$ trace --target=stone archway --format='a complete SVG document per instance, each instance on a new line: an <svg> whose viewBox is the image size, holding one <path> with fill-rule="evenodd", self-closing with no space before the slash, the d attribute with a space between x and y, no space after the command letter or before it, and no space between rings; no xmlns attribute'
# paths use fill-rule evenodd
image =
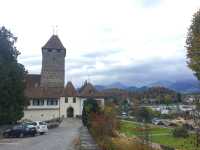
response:
<svg viewBox="0 0 200 150"><path fill-rule="evenodd" d="M74 109L72 107L68 107L70 108L67 108L67 118L70 118L74 117Z"/></svg>

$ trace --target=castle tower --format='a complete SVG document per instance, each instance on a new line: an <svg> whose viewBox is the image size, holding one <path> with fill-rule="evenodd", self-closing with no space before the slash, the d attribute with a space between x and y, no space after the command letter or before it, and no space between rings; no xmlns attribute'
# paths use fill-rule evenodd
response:
<svg viewBox="0 0 200 150"><path fill-rule="evenodd" d="M50 39L47 42L42 48L42 61L41 80L41 87L64 87L65 79L65 60L66 50L62 43L57 35L52 35Z"/></svg>

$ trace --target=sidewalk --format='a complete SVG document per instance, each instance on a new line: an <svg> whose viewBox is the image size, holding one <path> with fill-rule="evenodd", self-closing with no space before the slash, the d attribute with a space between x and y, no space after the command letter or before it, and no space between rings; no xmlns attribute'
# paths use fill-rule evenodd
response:
<svg viewBox="0 0 200 150"><path fill-rule="evenodd" d="M98 147L98 146L90 134L87 128L83 126L83 127L80 128L80 150L100 150Z"/></svg>

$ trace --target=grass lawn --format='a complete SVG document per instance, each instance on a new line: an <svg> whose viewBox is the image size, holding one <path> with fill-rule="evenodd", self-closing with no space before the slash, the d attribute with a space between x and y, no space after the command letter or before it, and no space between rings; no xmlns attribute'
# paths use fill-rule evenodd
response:
<svg viewBox="0 0 200 150"><path fill-rule="evenodd" d="M165 145L176 148L182 150L195 150L194 145L194 135L191 135L187 138L174 138L172 134L172 130L171 128L167 128L156 126L151 126L150 134L150 138L152 142L157 143L164 145ZM143 133L140 129L142 125L138 123L134 122L126 121L121 121L121 127L120 131L121 133L125 133L128 136L140 136L144 135L141 133Z"/></svg>

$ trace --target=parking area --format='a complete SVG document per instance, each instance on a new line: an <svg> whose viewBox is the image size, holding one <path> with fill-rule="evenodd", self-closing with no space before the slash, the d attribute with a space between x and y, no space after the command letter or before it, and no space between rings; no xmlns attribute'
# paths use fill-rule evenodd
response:
<svg viewBox="0 0 200 150"><path fill-rule="evenodd" d="M66 119L61 123L59 127L51 130L49 130L48 134L35 136L36 137L18 138L8 138L0 139L0 150L72 150L74 149L73 140L79 136L79 130L82 124L80 119Z"/></svg>

